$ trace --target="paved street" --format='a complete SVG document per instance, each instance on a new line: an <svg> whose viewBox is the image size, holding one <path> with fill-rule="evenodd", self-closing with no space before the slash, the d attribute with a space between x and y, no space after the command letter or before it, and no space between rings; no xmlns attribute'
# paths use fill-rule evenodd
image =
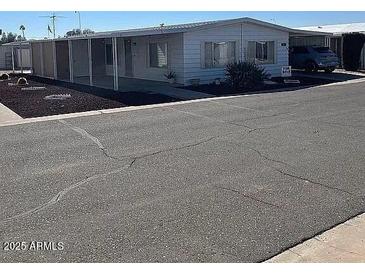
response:
<svg viewBox="0 0 365 274"><path fill-rule="evenodd" d="M0 127L0 238L2 242L29 241L63 242L65 249L56 251L0 251L0 262L34 261L41 262L261 262L331 227L365 211L365 82L293 91L190 103L140 110Z"/></svg>

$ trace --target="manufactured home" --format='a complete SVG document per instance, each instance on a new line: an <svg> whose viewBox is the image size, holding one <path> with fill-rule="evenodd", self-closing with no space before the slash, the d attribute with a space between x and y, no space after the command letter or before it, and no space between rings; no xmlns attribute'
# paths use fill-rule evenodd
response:
<svg viewBox="0 0 365 274"><path fill-rule="evenodd" d="M77 83L121 90L120 86L128 79L140 79L158 81L167 81L165 74L173 71L176 75L176 84L189 85L193 82L204 84L225 78L225 67L228 63L241 60L251 61L263 66L271 76L280 76L282 68L288 65L289 37L318 36L330 35L324 33L293 29L249 18L239 18L235 19L175 25L161 25L156 27L95 33L91 35L46 40L31 41L32 67L33 75Z"/></svg>
<svg viewBox="0 0 365 274"><path fill-rule="evenodd" d="M332 51L336 53L340 60L342 66L343 34L350 33L355 33L357 32L365 34L365 23L350 23L348 24L325 25L317 26L302 27L298 29L309 31L315 31L332 33L332 35L328 37L321 37L314 39L310 39L306 38L300 39L303 43L307 44L316 45L321 45L329 47ZM365 69L365 45L364 45L361 52L360 61L360 69Z"/></svg>
<svg viewBox="0 0 365 274"><path fill-rule="evenodd" d="M0 45L0 70L12 70L31 69L30 43L26 41L21 42L17 41Z"/></svg>

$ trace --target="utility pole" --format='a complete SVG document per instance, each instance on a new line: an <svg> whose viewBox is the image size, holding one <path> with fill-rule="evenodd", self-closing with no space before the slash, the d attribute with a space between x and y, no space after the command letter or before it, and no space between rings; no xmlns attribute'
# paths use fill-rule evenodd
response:
<svg viewBox="0 0 365 274"><path fill-rule="evenodd" d="M52 22L52 29L53 37L55 40L56 36L56 19L59 18L67 18L63 16L59 16L54 13L56 12L54 12L49 16L39 16L41 17L50 18ZM49 31L50 31L49 27L48 30Z"/></svg>
<svg viewBox="0 0 365 274"><path fill-rule="evenodd" d="M81 16L79 11L76 11L74 12L78 14L78 20L79 26L80 34L82 34L81 19Z"/></svg>
<svg viewBox="0 0 365 274"><path fill-rule="evenodd" d="M56 16L54 12L51 17L50 15L50 17L52 21L52 25L53 37L55 40L56 35L55 30L55 24Z"/></svg>

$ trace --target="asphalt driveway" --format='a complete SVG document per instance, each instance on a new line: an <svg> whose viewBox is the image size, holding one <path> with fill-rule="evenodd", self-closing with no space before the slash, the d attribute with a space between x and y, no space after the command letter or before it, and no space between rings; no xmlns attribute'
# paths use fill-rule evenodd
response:
<svg viewBox="0 0 365 274"><path fill-rule="evenodd" d="M365 211L365 83L315 88L290 92L239 97L117 113L0 127L0 237L3 242L30 241L63 242L64 250L38 251L23 250L0 251L0 262L32 261L43 262L258 262L267 259L283 250L351 217Z"/></svg>

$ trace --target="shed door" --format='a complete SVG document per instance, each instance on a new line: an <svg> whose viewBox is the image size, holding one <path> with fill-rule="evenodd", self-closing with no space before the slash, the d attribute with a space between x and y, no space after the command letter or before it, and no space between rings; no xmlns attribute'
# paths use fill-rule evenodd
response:
<svg viewBox="0 0 365 274"><path fill-rule="evenodd" d="M125 41L124 39L125 51L125 75L131 77L133 77L133 73L132 58L132 44L130 39L126 39Z"/></svg>

